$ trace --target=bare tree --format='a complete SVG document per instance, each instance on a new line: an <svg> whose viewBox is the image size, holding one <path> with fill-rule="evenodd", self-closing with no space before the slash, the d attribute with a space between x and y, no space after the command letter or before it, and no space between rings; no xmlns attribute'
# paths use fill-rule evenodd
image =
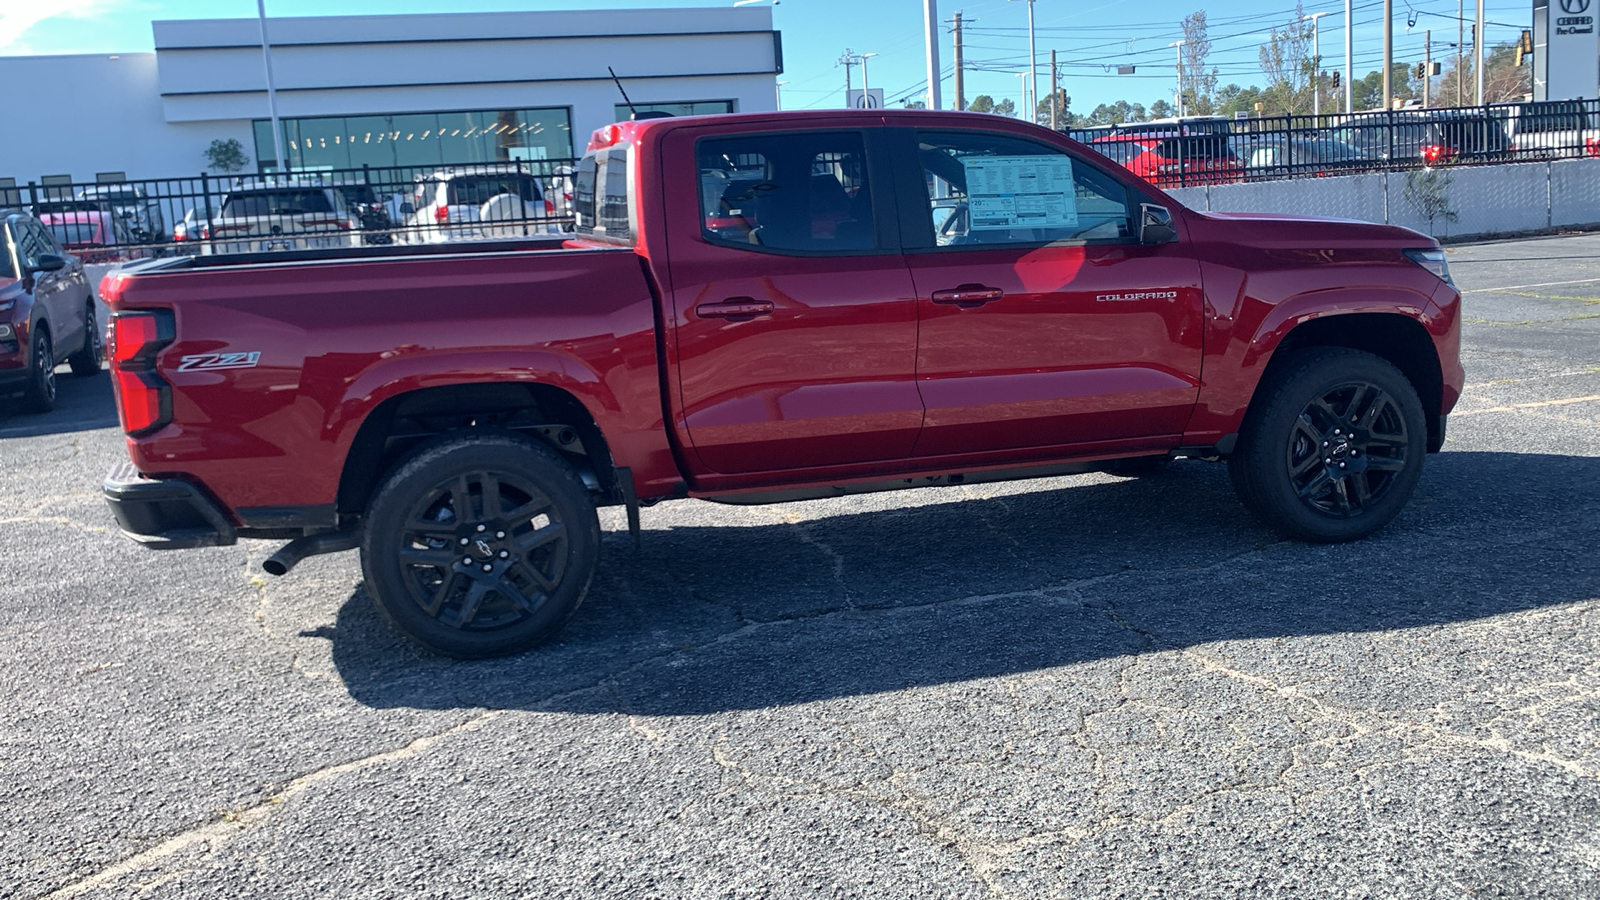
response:
<svg viewBox="0 0 1600 900"><path fill-rule="evenodd" d="M1185 110L1192 115L1209 115L1216 112L1217 69L1206 70L1211 44L1208 38L1206 11L1200 10L1185 17L1182 26L1185 37L1180 49L1183 63L1180 84Z"/></svg>
<svg viewBox="0 0 1600 900"><path fill-rule="evenodd" d="M1277 114L1310 112L1315 61L1311 57L1312 26L1303 20L1303 9L1298 3L1292 18L1283 28L1272 28L1268 43L1260 46L1259 57L1267 83L1262 95L1267 114Z"/></svg>

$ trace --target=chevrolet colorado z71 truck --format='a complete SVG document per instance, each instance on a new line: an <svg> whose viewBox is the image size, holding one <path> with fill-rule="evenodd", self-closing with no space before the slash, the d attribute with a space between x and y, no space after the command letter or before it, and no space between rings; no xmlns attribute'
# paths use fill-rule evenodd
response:
<svg viewBox="0 0 1600 900"><path fill-rule="evenodd" d="M124 532L156 549L229 544L240 538L293 539L264 565L280 575L306 555L360 547L366 585L386 618L435 652L469 658L522 651L556 632L583 600L599 557L598 505L625 505L634 530L639 507L682 496L740 503L780 502L907 487L1076 473L1182 456L1226 460L1242 503L1270 524L1303 541L1352 541L1385 525L1406 502L1462 388L1459 298L1436 241L1408 230L1352 221L1194 212L1083 145L1029 124L981 114L875 110L650 119L601 128L575 174L576 235L457 245L397 246L158 261L105 279L116 398L132 461L109 475L104 491Z"/></svg>

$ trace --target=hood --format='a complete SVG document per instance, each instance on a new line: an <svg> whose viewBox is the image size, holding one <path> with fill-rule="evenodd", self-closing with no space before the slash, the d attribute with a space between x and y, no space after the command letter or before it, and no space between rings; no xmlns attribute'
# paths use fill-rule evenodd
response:
<svg viewBox="0 0 1600 900"><path fill-rule="evenodd" d="M1401 249L1438 246L1433 237L1405 227L1334 217L1244 212L1202 212L1187 209L1187 223L1195 238L1201 240L1217 240L1269 249L1336 249L1360 247Z"/></svg>

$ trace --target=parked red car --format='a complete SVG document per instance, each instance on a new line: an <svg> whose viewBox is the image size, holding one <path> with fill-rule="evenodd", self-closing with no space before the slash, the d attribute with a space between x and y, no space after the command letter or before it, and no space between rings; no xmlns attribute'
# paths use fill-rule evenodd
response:
<svg viewBox="0 0 1600 900"><path fill-rule="evenodd" d="M14 210L0 212L0 394L20 394L24 408L33 412L47 412L55 406L57 393L55 368L64 359L70 362L73 374L92 375L100 373L100 334L96 323L94 299L80 260L66 254L49 230L30 214Z"/></svg>
<svg viewBox="0 0 1600 900"><path fill-rule="evenodd" d="M42 213L38 221L49 230L59 245L85 264L114 263L153 257L149 248L135 246L135 237L126 219L109 212L98 211Z"/></svg>
<svg viewBox="0 0 1600 900"><path fill-rule="evenodd" d="M1166 188L1234 183L1245 179L1245 167L1235 154L1227 134L1180 134L1176 132L1154 133L1115 134L1095 139L1092 143L1094 149L1155 185Z"/></svg>
<svg viewBox="0 0 1600 900"><path fill-rule="evenodd" d="M1407 502L1462 390L1460 300L1436 240L1408 229L1346 220L1196 212L1078 143L1033 125L987 114L877 110L800 112L655 119L610 125L596 134L573 179L576 236L190 257L152 262L102 283L113 314L113 383L132 461L107 477L104 491L124 532L157 549L229 544L241 537L291 539L264 567L281 575L306 555L360 548L366 587L388 619L425 647L466 658L520 651L554 634L582 602L601 557L597 505L624 506L634 529L642 506L681 496L736 503L787 502L861 492L1077 473L1180 456L1226 461L1243 504L1284 533L1311 541L1353 541L1386 525Z"/></svg>

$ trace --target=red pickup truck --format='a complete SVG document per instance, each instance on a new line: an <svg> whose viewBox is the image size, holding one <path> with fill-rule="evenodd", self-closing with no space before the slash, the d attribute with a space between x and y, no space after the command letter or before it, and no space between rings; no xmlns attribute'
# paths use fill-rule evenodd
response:
<svg viewBox="0 0 1600 900"><path fill-rule="evenodd" d="M396 246L157 261L106 279L114 383L132 462L109 475L104 491L124 532L157 549L229 544L241 537L293 539L264 565L279 575L308 555L360 547L366 582L384 616L416 641L440 653L470 658L521 651L554 634L584 598L599 557L598 505L625 505L634 530L639 508L672 497L755 503L1144 466L1176 455L1226 461L1243 504L1286 534L1309 541L1356 540L1385 525L1407 501L1461 391L1459 298L1435 240L1408 230L1352 221L1194 212L1085 146L1029 124L978 113L834 111L652 119L599 130L575 175L576 235L457 245Z"/></svg>

